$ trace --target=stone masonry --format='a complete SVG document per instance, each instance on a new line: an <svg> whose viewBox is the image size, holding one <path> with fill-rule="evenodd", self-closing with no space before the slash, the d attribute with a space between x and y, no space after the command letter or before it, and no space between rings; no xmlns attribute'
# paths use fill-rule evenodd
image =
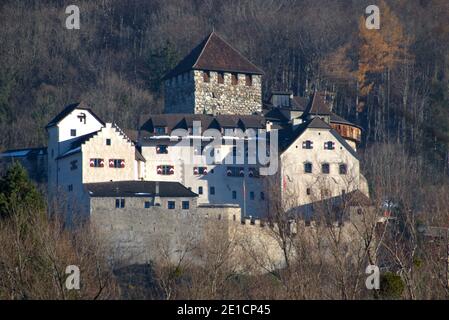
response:
<svg viewBox="0 0 449 320"><path fill-rule="evenodd" d="M232 73L224 72L224 83L218 83L218 72L210 71L210 77L208 82L204 81L203 71L199 70L194 70L165 81L165 113L181 113L210 114L214 115L221 114L226 114L249 115L262 111L262 100L261 79L261 75L251 75L252 79L251 85L246 84L245 74L237 74L238 80L236 84L232 84Z"/></svg>

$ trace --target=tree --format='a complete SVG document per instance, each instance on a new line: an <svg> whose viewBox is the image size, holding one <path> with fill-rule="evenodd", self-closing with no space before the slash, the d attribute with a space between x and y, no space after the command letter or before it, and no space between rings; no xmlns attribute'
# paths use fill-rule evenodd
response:
<svg viewBox="0 0 449 320"><path fill-rule="evenodd" d="M5 218L17 215L29 214L32 212L38 212L42 213L45 207L43 197L36 187L29 179L26 170L18 162L14 162L12 166L7 171L0 181L0 218Z"/></svg>

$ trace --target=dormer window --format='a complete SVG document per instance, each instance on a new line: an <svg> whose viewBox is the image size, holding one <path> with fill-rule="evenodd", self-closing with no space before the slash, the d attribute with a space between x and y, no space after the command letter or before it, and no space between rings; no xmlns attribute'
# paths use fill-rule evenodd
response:
<svg viewBox="0 0 449 320"><path fill-rule="evenodd" d="M74 137L76 136L76 129L72 129L70 130L70 134L73 138Z"/></svg>
<svg viewBox="0 0 449 320"><path fill-rule="evenodd" d="M224 84L224 74L223 72L219 72L217 73L218 79L217 77L218 83L219 84Z"/></svg>
<svg viewBox="0 0 449 320"><path fill-rule="evenodd" d="M161 135L166 133L165 128L166 127L155 127L154 132L156 134Z"/></svg>
<svg viewBox="0 0 449 320"><path fill-rule="evenodd" d="M305 149L313 149L313 142L309 140L307 140L303 142L302 148Z"/></svg>
<svg viewBox="0 0 449 320"><path fill-rule="evenodd" d="M248 74L246 75L245 76L245 82L246 86L252 86L253 82L252 75Z"/></svg>
<svg viewBox="0 0 449 320"><path fill-rule="evenodd" d="M324 149L327 150L334 150L335 148L335 143L331 141L328 141L324 143Z"/></svg>
<svg viewBox="0 0 449 320"><path fill-rule="evenodd" d="M210 72L208 71L204 71L203 74L203 81L207 83L211 82L210 81Z"/></svg>

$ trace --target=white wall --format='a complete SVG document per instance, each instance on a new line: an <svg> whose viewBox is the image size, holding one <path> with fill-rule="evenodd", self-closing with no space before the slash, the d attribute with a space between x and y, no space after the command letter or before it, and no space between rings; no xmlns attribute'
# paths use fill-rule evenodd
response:
<svg viewBox="0 0 449 320"><path fill-rule="evenodd" d="M83 183L106 182L111 181L117 181L136 180L135 171L136 173L135 150L135 145L109 123L106 126L82 146ZM109 159L123 159L125 162L125 168L109 168ZM99 158L104 159L104 167L90 167L90 159ZM111 139L111 145L106 145L106 139Z"/></svg>
<svg viewBox="0 0 449 320"><path fill-rule="evenodd" d="M359 160L350 153L346 147L342 145L328 129L307 129L297 140L284 151L280 158L281 166L281 185L286 188L283 193L286 198L284 203L291 202L296 202L295 205L301 205L322 199L321 189L329 189L330 195L323 198L327 198L341 195L343 191L348 192L355 190L359 188ZM324 174L321 171L321 163L330 163L330 174ZM304 173L304 162L312 162L313 169L312 173ZM327 140L335 143L335 150L324 150L324 144ZM307 140L313 141L313 149L302 149L302 143ZM339 174L339 164L347 164L347 174L343 175ZM311 188L311 195L307 195L307 188Z"/></svg>
<svg viewBox="0 0 449 320"><path fill-rule="evenodd" d="M142 147L142 153L146 160L145 171L145 180L154 181L174 181L179 182L191 189L194 193L199 193L199 187L203 187L203 194L199 194L198 200L198 204L238 204L242 209L242 216L245 215L243 189L245 182L246 196L246 216L260 217L265 215L266 211L266 200L261 200L261 192L263 192L263 184L261 178L252 178L248 176L248 167L257 167L257 165L196 164L190 164L190 152L192 152L192 148L187 146L174 146L175 142L163 141L161 140ZM241 177L227 177L227 166L245 167L245 178ZM174 165L174 175L163 175L157 174L157 167L160 165ZM221 160L232 150L232 146L222 146L218 153ZM156 154L156 146L160 144L163 145L168 145L168 154ZM207 167L208 172L207 175L194 175L194 167ZM211 196L210 191L211 186L215 188L215 194ZM233 190L236 192L237 198L233 200L232 195ZM250 200L250 192L254 192L254 200ZM203 156L204 163L206 162Z"/></svg>
<svg viewBox="0 0 449 320"><path fill-rule="evenodd" d="M59 130L58 131L58 142L60 142L59 150L60 155L69 150L70 144L73 140L81 136L100 130L103 126L89 111L80 109L76 109L73 111L62 120L61 120L57 126ZM86 123L79 121L81 120L77 117L82 114L86 114ZM71 136L71 132L72 128L76 130L76 136Z"/></svg>

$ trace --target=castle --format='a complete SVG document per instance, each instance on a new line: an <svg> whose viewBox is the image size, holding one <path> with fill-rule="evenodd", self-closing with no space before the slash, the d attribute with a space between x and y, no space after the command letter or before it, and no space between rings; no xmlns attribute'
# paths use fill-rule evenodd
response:
<svg viewBox="0 0 449 320"><path fill-rule="evenodd" d="M313 219L313 203L328 199L336 199L355 193L368 194L367 183L360 170L357 146L361 139L361 128L334 113L328 95L316 91L309 97L297 97L288 92L271 92L269 99L263 102L262 85L263 72L213 31L164 77L165 99L165 113L151 115L141 127L136 137L130 136L116 124L103 122L90 107L80 103L69 105L46 125L48 136L48 191L49 203L63 204L69 217L84 217L97 221L105 232L127 229L115 243L134 245L144 237L130 235L136 228L129 225L147 225L148 229L141 229L141 235L160 228L162 222L171 211L179 215L213 215L220 219L253 223L269 216L273 203L279 201L306 219ZM251 141L264 142L269 150L253 150ZM269 157L267 162L251 161L252 153L256 159ZM267 174L261 172L271 166L274 171ZM149 219L148 212L154 212L153 218ZM177 224L171 220L163 225Z"/></svg>

